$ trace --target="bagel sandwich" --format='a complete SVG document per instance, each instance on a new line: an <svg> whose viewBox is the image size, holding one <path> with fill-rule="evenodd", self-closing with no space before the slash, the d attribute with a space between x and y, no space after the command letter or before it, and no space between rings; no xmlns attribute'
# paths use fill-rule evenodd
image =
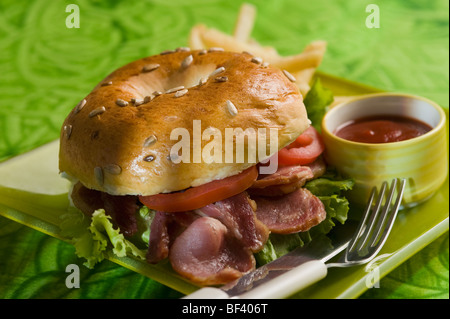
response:
<svg viewBox="0 0 450 319"><path fill-rule="evenodd" d="M83 219L66 218L66 230L73 235L79 256L86 258L89 267L108 256L108 249L118 256L132 255L154 265L168 260L173 270L183 277L199 285L225 284L238 278L281 252L272 252L279 241L301 242L313 227L328 231L333 224L332 217L344 222L348 204L339 192L352 186L349 181L339 181L338 194L335 187L327 194L313 194L316 181L336 183L330 176L321 155L324 149L319 132L311 125L302 96L291 73L272 66L247 52L227 52L219 48L196 50L180 48L135 61L116 70L99 83L68 115L61 128L59 166L61 173L72 181L73 186L69 195L73 211L82 212ZM74 221L84 225L91 236L74 231ZM258 137L250 138L249 132L257 133ZM258 139L260 132L265 132L264 139ZM275 162L275 170L266 171Z"/></svg>

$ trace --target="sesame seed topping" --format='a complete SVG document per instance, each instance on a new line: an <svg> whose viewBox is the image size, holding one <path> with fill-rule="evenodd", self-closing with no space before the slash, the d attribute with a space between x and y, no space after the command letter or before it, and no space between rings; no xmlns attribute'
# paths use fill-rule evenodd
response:
<svg viewBox="0 0 450 319"><path fill-rule="evenodd" d="M157 139L155 135L152 135L145 139L143 146L146 147L148 147L154 144L155 142L156 144Z"/></svg>
<svg viewBox="0 0 450 319"><path fill-rule="evenodd" d="M199 55L204 55L208 52L207 51L206 49L203 49L199 51L198 54Z"/></svg>
<svg viewBox="0 0 450 319"><path fill-rule="evenodd" d="M108 86L112 85L112 81L108 81L110 82L105 82L100 85L102 86Z"/></svg>
<svg viewBox="0 0 450 319"><path fill-rule="evenodd" d="M178 47L180 48L176 48L176 52L189 52L191 49L188 47Z"/></svg>
<svg viewBox="0 0 450 319"><path fill-rule="evenodd" d="M283 70L284 75L292 82L296 82L296 80L294 76L286 70Z"/></svg>
<svg viewBox="0 0 450 319"><path fill-rule="evenodd" d="M258 64L261 64L263 62L262 58L258 57L252 57L251 62Z"/></svg>
<svg viewBox="0 0 450 319"><path fill-rule="evenodd" d="M152 93L154 97L155 97L159 96L163 94L163 92L159 91L155 91Z"/></svg>
<svg viewBox="0 0 450 319"><path fill-rule="evenodd" d="M87 99L84 99L80 101L75 108L75 113L76 113L80 112L83 107L85 106L87 101L85 100Z"/></svg>
<svg viewBox="0 0 450 319"><path fill-rule="evenodd" d="M106 110L104 106L100 107L99 107L95 109L89 113L89 117L91 118L97 115L99 115L105 112Z"/></svg>
<svg viewBox="0 0 450 319"><path fill-rule="evenodd" d="M165 116L164 119L165 121L172 122L177 120L178 118L178 116L174 115L168 115L170 116Z"/></svg>
<svg viewBox="0 0 450 319"><path fill-rule="evenodd" d="M208 78L204 77L199 80L199 84L197 85L201 86L205 84L208 80Z"/></svg>
<svg viewBox="0 0 450 319"><path fill-rule="evenodd" d="M71 139L70 138L72 131L72 125L65 125L64 128L65 135L67 139Z"/></svg>
<svg viewBox="0 0 450 319"><path fill-rule="evenodd" d="M169 54L176 52L175 50L166 50L162 52L161 51L160 55L164 55Z"/></svg>
<svg viewBox="0 0 450 319"><path fill-rule="evenodd" d="M114 164L109 164L103 167L103 171L108 173L112 175L118 175L122 172L122 168L118 165Z"/></svg>
<svg viewBox="0 0 450 319"><path fill-rule="evenodd" d="M129 103L126 101L122 99L117 99L116 102L117 105L123 107L128 105Z"/></svg>
<svg viewBox="0 0 450 319"><path fill-rule="evenodd" d="M225 71L225 68L224 67L220 67L218 68L210 74L210 77L212 77L221 73Z"/></svg>
<svg viewBox="0 0 450 319"><path fill-rule="evenodd" d="M146 103L150 102L152 100L152 96L148 95L149 96L145 96L143 102Z"/></svg>
<svg viewBox="0 0 450 319"><path fill-rule="evenodd" d="M252 56L254 55L250 52L246 51L242 51L243 54L247 54Z"/></svg>
<svg viewBox="0 0 450 319"><path fill-rule="evenodd" d="M177 86L179 87L175 87L170 89L165 92L167 94L173 93L177 91L185 89L185 87L183 86Z"/></svg>
<svg viewBox="0 0 450 319"><path fill-rule="evenodd" d="M190 55L188 56L183 60L181 64L181 68L187 68L193 61L193 57L194 56Z"/></svg>
<svg viewBox="0 0 450 319"><path fill-rule="evenodd" d="M101 186L103 185L104 181L103 171L101 167L95 167L94 170L94 176L98 184Z"/></svg>
<svg viewBox="0 0 450 319"><path fill-rule="evenodd" d="M223 52L224 50L223 48L217 47L212 47L208 49L208 52Z"/></svg>
<svg viewBox="0 0 450 319"><path fill-rule="evenodd" d="M227 109L231 116L236 116L238 113L238 111L235 105L229 100L227 100L226 103Z"/></svg>
<svg viewBox="0 0 450 319"><path fill-rule="evenodd" d="M217 82L224 82L228 81L228 77L226 76L219 76L221 77L216 77L215 80Z"/></svg>
<svg viewBox="0 0 450 319"><path fill-rule="evenodd" d="M160 66L160 65L155 63L151 63L151 64L146 65L142 68L142 72L150 72L159 68Z"/></svg>
<svg viewBox="0 0 450 319"><path fill-rule="evenodd" d="M144 104L144 100L137 100L137 98L134 102L135 107L136 106L140 106L140 105Z"/></svg>
<svg viewBox="0 0 450 319"><path fill-rule="evenodd" d="M143 160L147 162L152 162L155 158L155 156L151 155L149 155L145 157L144 158Z"/></svg>
<svg viewBox="0 0 450 319"><path fill-rule="evenodd" d="M186 94L187 92L188 94L188 90L187 89L184 89L177 91L174 96L176 98L180 97Z"/></svg>
<svg viewBox="0 0 450 319"><path fill-rule="evenodd" d="M262 63L261 67L266 68L269 66L269 62L266 62Z"/></svg>

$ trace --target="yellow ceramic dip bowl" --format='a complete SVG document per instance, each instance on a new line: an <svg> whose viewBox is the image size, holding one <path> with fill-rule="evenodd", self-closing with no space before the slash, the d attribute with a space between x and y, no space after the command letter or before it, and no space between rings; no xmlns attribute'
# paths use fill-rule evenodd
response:
<svg viewBox="0 0 450 319"><path fill-rule="evenodd" d="M439 105L425 98L404 94L381 93L357 97L337 105L327 112L322 121L322 133L326 149L324 156L328 164L335 167L343 176L353 178L355 182L354 189L347 195L350 201L359 204L365 204L373 186L380 186L384 180L389 182L394 178L406 178L407 181L403 198L403 206L411 206L419 203L429 198L444 182L448 173L446 119L445 113ZM410 117L421 121L431 126L432 130L420 136L400 142L371 144L355 142L343 139L334 134L337 128L343 124L355 119L377 115L394 115Z"/></svg>

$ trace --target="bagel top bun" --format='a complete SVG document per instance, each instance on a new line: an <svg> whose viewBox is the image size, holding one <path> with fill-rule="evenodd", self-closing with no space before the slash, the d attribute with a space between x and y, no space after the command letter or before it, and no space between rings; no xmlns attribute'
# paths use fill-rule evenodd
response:
<svg viewBox="0 0 450 319"><path fill-rule="evenodd" d="M116 70L102 81L73 109L65 120L61 130L59 162L60 171L89 188L115 195L150 195L177 191L234 175L264 159L258 157L250 163L246 155L243 163L220 161L207 164L204 160L194 162L193 123L201 124L201 133L211 128L224 139L226 128L255 129L266 128L268 137L270 127L278 130L278 150L289 144L308 127L309 123L301 94L289 74L268 65L250 54L227 52L217 49L191 51L184 48L137 60ZM182 137L177 135L171 139L171 133L176 127L190 133L190 162L175 163L170 155L171 149ZM210 139L201 140L201 149L217 135L210 135ZM273 154L266 142L266 157Z"/></svg>

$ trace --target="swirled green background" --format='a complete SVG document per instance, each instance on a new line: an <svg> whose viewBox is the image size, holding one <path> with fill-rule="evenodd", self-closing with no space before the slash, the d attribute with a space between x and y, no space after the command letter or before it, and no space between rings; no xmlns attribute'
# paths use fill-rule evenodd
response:
<svg viewBox="0 0 450 319"><path fill-rule="evenodd" d="M61 124L68 112L104 76L127 62L168 49L186 45L189 31L194 24L201 23L231 33L241 1L217 0L166 1L162 0L137 1L63 0L1 0L0 5L0 161L25 152L58 137ZM321 70L328 73L390 91L415 93L434 100L448 109L449 63L448 58L449 32L449 4L447 0L350 0L331 1L327 0L278 0L250 1L256 5L258 12L253 37L263 44L275 46L282 54L298 53L310 41L320 39L328 41L329 45ZM70 245L0 217L0 298L177 298L180 294L151 280L107 261L103 262L93 271L80 267L82 289L68 289L65 284L66 276L65 267L70 263L81 264ZM447 233L381 280L380 287L369 290L360 298L449 298L449 254ZM364 10L369 3L376 3L380 9L380 28L367 28L365 23L368 13ZM80 9L80 28L66 28L66 5L76 3Z"/></svg>

